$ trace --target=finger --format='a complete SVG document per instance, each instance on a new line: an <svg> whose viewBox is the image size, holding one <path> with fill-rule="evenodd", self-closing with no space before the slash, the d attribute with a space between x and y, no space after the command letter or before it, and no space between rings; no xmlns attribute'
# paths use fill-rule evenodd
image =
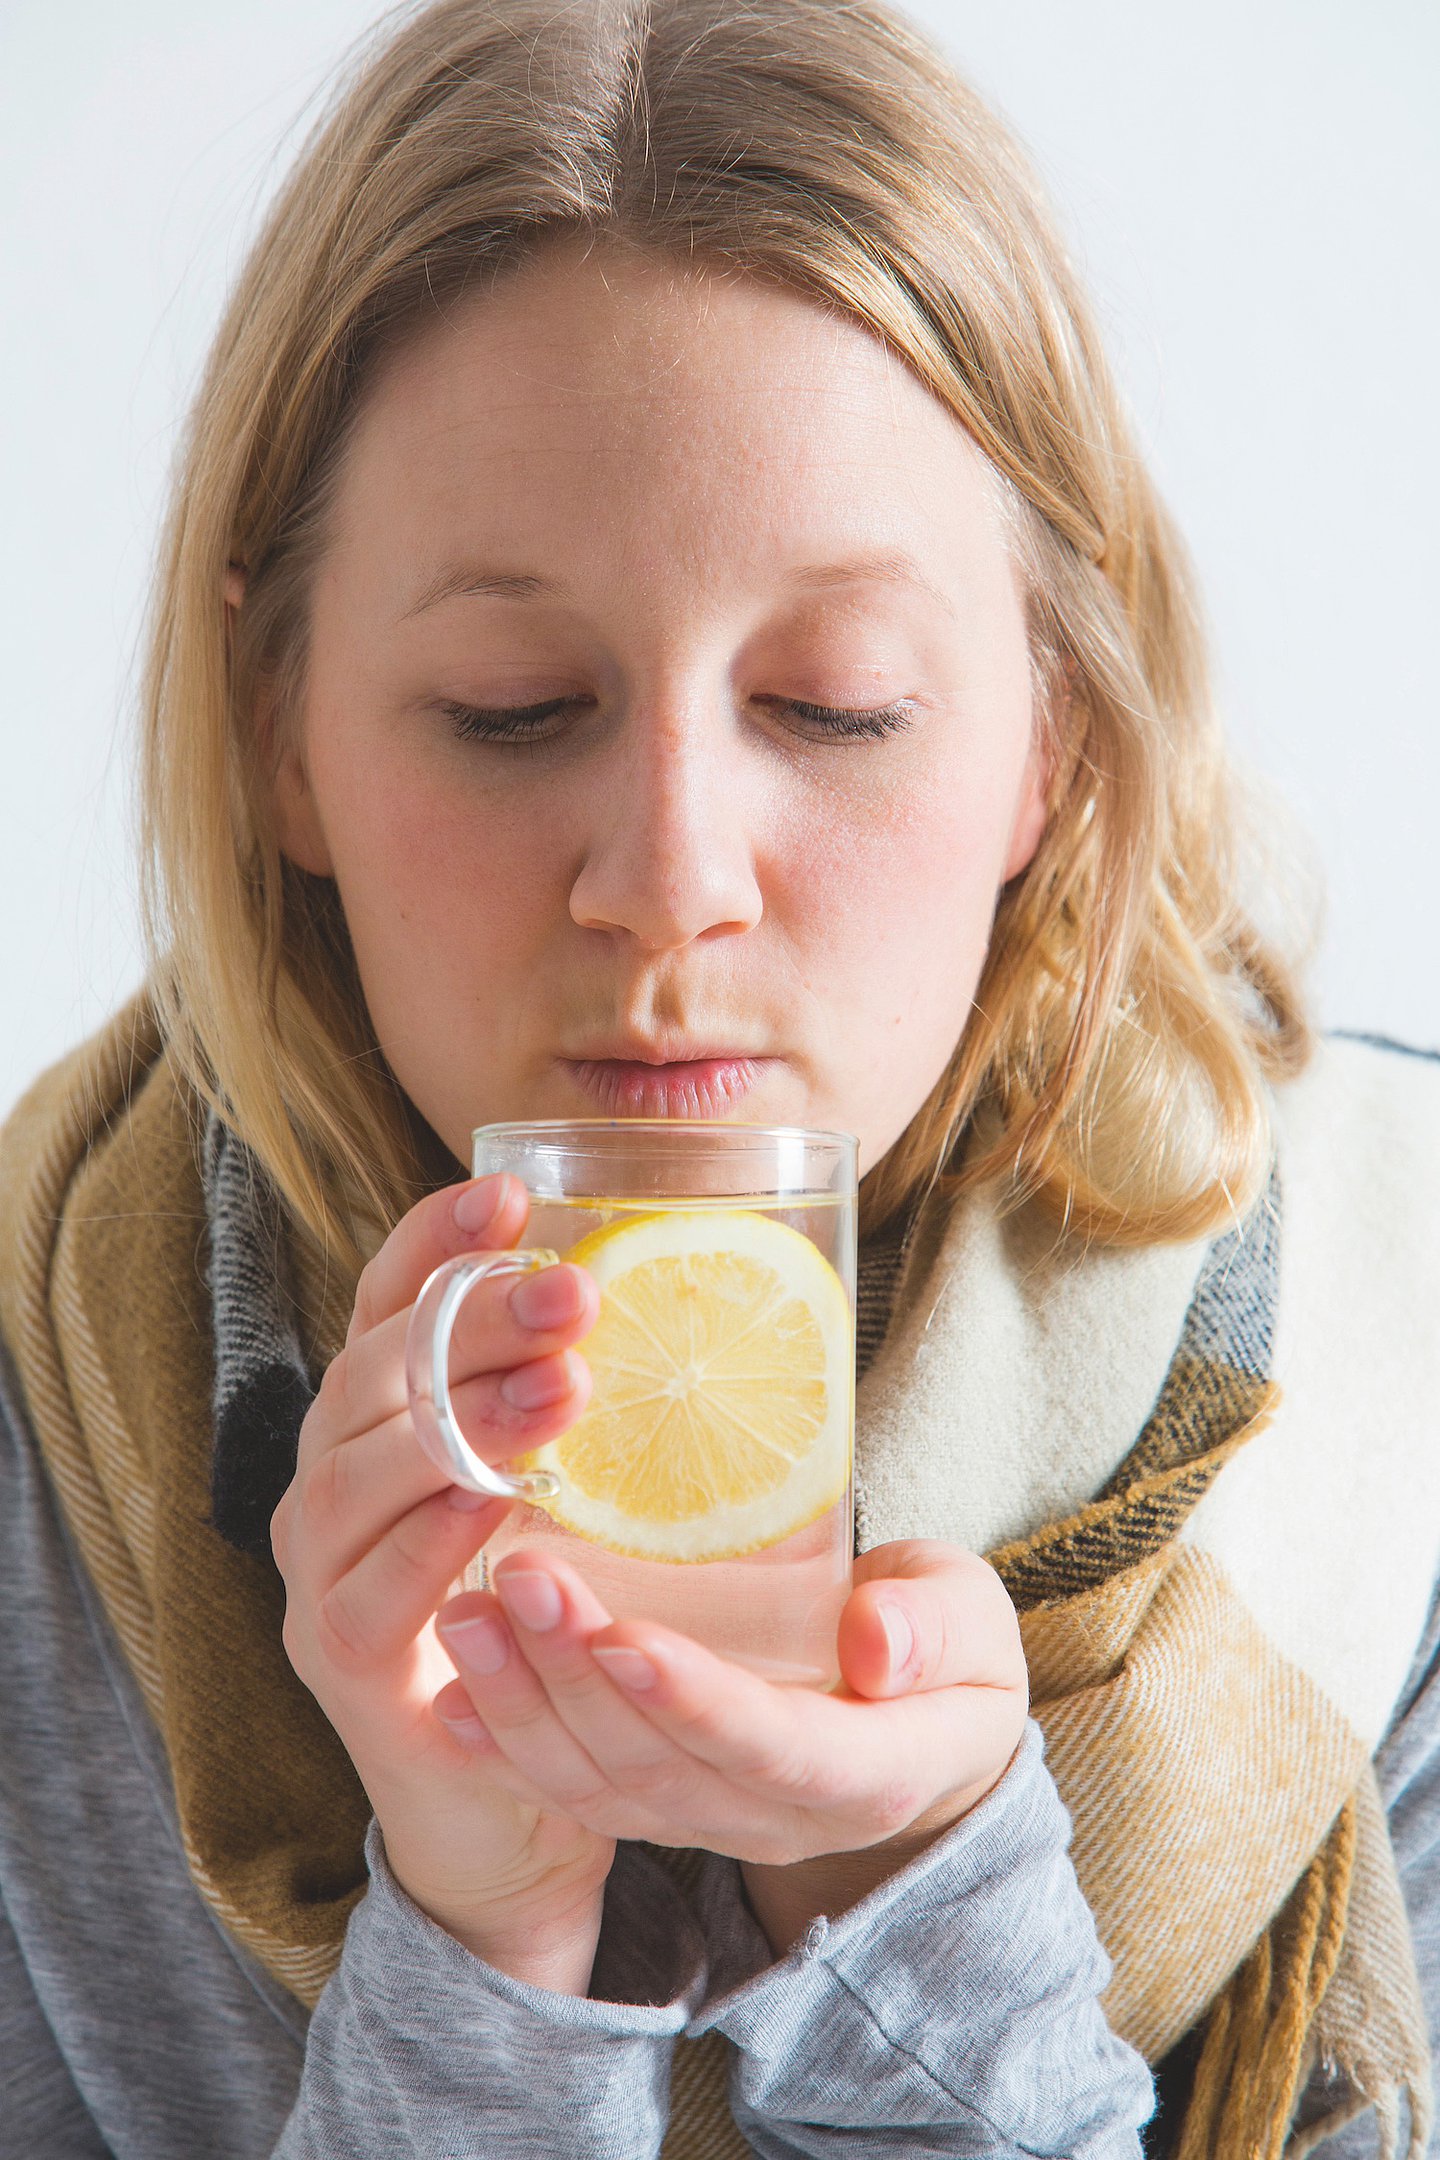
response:
<svg viewBox="0 0 1440 2160"><path fill-rule="evenodd" d="M473 1704L459 1678L450 1680L439 1692L432 1703L432 1711L469 1755L488 1757L499 1756L497 1744L475 1711Z"/></svg>
<svg viewBox="0 0 1440 2160"><path fill-rule="evenodd" d="M727 1778L733 1789L768 1801L782 1857L862 1847L906 1829L944 1796L993 1784L996 1764L1009 1761L1024 1723L1023 1691L957 1686L887 1702L867 1702L800 1688L780 1688L736 1667L724 1666L732 1684L721 1687L712 1668L724 1662L687 1638L643 1623L626 1622L606 1631L591 1647L654 1724ZM715 1847L747 1857L767 1857L728 1839ZM620 1662L608 1654L617 1647L640 1656Z"/></svg>
<svg viewBox="0 0 1440 2160"><path fill-rule="evenodd" d="M586 1637L596 1604L573 1571L521 1551L496 1568L497 1589L510 1579L511 1633L493 1599L458 1599L438 1618L439 1633L457 1660L472 1708L511 1766L550 1802L606 1834L704 1845L748 1859L781 1860L871 1844L908 1828L945 1796L987 1789L1018 1740L1024 1705L1000 1690L954 1688L882 1706L776 1687L667 1630L626 1622ZM654 1730L641 1733L595 1682L585 1663L586 1651ZM528 1603L542 1574L567 1607L556 1620ZM453 1623L472 1613L481 1616L488 1641L479 1651L463 1646ZM565 1733L582 1745L578 1757L565 1748ZM532 1681L542 1685L549 1704L542 1707ZM616 1798L591 1780L599 1771Z"/></svg>
<svg viewBox="0 0 1440 2160"><path fill-rule="evenodd" d="M715 1654L686 1636L650 1623L629 1621L614 1623L590 1640L590 1654L650 1725L739 1790L784 1802L803 1794L807 1804L842 1796L848 1786L849 1741L843 1726L827 1725L840 1781L825 1777L823 1794L817 1786L814 1714L841 1706L809 1689L780 1687Z"/></svg>
<svg viewBox="0 0 1440 2160"><path fill-rule="evenodd" d="M648 1835L655 1824L616 1794L605 1774L566 1725L520 1645L498 1598L488 1593L465 1593L437 1615L436 1633L456 1664L458 1677L473 1711L506 1761L545 1798L545 1802L604 1834L631 1837Z"/></svg>
<svg viewBox="0 0 1440 2160"><path fill-rule="evenodd" d="M488 1501L471 1510L452 1506L449 1491L425 1500L402 1516L313 1606L315 1642L323 1658L340 1673L369 1674L406 1655L505 1510L506 1502Z"/></svg>
<svg viewBox="0 0 1440 2160"><path fill-rule="evenodd" d="M588 1270L565 1263L517 1277L509 1275L477 1282L461 1303L456 1320L450 1364L452 1395L465 1380L487 1373L505 1374L569 1348L591 1330L599 1313L599 1290ZM406 1347L410 1317L408 1308L349 1341L325 1372L318 1398L318 1429L301 1448L301 1462L401 1412L407 1406ZM536 1408L540 1402L538 1382L518 1384L504 1399L507 1408ZM536 1400L519 1402L527 1387Z"/></svg>
<svg viewBox="0 0 1440 2160"><path fill-rule="evenodd" d="M405 1315L399 1315L343 1350L328 1373L302 1429L296 1477L272 1519L272 1545L287 1579L328 1586L357 1561L398 1515L448 1484L444 1472L433 1467L415 1437L403 1374ZM584 1411L591 1393L591 1371L577 1351L560 1349L536 1355L506 1373L488 1373L458 1383L451 1392L457 1420L478 1455L493 1466L541 1447L567 1430ZM586 1270L546 1270L523 1281L532 1284L562 1272L581 1285L569 1330L525 1329L537 1349L563 1332L582 1333L592 1322L598 1291ZM379 1347L387 1336L393 1338L392 1366L381 1370ZM478 1290L520 1287L496 1283Z"/></svg>
<svg viewBox="0 0 1440 2160"><path fill-rule="evenodd" d="M636 1826L612 1833L588 1811L568 1810L511 1762L473 1711L452 1722L448 1692L442 1690L446 1712L438 1715L452 1737L478 1767L486 1783L493 1784L517 1802L549 1816L566 1814L584 1830L601 1837L642 1839L656 1843L693 1843L691 1839L666 1838L664 1826L638 1811L628 1810L621 1819Z"/></svg>
<svg viewBox="0 0 1440 2160"><path fill-rule="evenodd" d="M485 1497L454 1484L420 1447L407 1409L379 1425L316 1456L277 1512L275 1535L276 1559L292 1588L309 1588L317 1597L346 1572L406 1513L432 1495L444 1493L451 1507L461 1512L477 1510ZM454 1403L462 1428L477 1436L477 1452L494 1465L543 1445L572 1423L589 1391L588 1371L581 1374L579 1387L563 1378L565 1392L549 1406L527 1414L500 1406L509 1429L501 1433L493 1380L468 1382L454 1392ZM558 1361L545 1360L539 1369L548 1373Z"/></svg>
<svg viewBox="0 0 1440 2160"><path fill-rule="evenodd" d="M520 1549L505 1556L494 1573L494 1587L524 1658L541 1683L563 1725L616 1790L674 1828L684 1822L697 1840L716 1822L738 1831L756 1817L756 1809L717 1773L656 1728L593 1653L594 1638L611 1624L609 1615L581 1575L561 1561ZM717 1658L711 1671L718 1687L730 1687L738 1669ZM518 1753L514 1758L539 1781L542 1766ZM490 1698L471 1689L479 1712L488 1715Z"/></svg>
<svg viewBox="0 0 1440 2160"><path fill-rule="evenodd" d="M485 1777L509 1793L511 1797L542 1812L555 1812L555 1801L509 1762L483 1721L476 1714L462 1682L457 1677L440 1690L431 1706L434 1714L469 1758L483 1765Z"/></svg>
<svg viewBox="0 0 1440 2160"><path fill-rule="evenodd" d="M445 1260L467 1252L508 1249L516 1245L528 1218L529 1198L520 1179L504 1172L442 1189L419 1202L398 1223L360 1275L348 1339L362 1335L413 1304L428 1275Z"/></svg>
<svg viewBox="0 0 1440 2160"><path fill-rule="evenodd" d="M847 1685L861 1696L881 1698L960 1685L1012 1688L1024 1683L1025 1663L1014 1607L996 1571L972 1552L937 1541L914 1540L875 1549L856 1563L857 1583L841 1615L837 1637L838 1660Z"/></svg>
<svg viewBox="0 0 1440 2160"><path fill-rule="evenodd" d="M402 1514L433 1493L448 1492L452 1508L477 1507L483 1497L452 1483L420 1447L408 1406L369 1429L334 1445L312 1444L272 1518L271 1533L276 1562L293 1587L307 1583L323 1590L353 1566ZM563 1352L526 1367L551 1399L528 1412L504 1401L503 1380L492 1375L460 1384L451 1395L457 1419L480 1457L495 1468L558 1437L582 1414L592 1389L589 1369L576 1352Z"/></svg>

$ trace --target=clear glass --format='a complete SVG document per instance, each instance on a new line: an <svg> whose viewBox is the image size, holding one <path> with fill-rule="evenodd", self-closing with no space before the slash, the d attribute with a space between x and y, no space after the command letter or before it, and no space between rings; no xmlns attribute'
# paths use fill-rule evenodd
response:
<svg viewBox="0 0 1440 2160"><path fill-rule="evenodd" d="M512 1269L544 1265L596 1231L627 1219L651 1218L663 1248L665 1213L741 1209L766 1215L800 1233L818 1249L843 1287L847 1322L844 1489L838 1502L790 1536L732 1558L701 1560L646 1559L593 1542L556 1520L544 1505L555 1489L552 1479L496 1477L476 1461L448 1415L447 1316L487 1266L481 1257L438 1271L417 1306L412 1332L411 1382L417 1430L460 1480L483 1489L521 1488L467 1582L483 1585L489 1563L520 1545L559 1552L584 1575L613 1617L651 1617L778 1681L828 1688L837 1682L836 1624L851 1585L853 1535L854 1312L856 1257L856 1140L849 1134L699 1121L637 1119L544 1121L487 1126L473 1134L473 1175L505 1170L521 1178L531 1199L524 1250L504 1257Z"/></svg>

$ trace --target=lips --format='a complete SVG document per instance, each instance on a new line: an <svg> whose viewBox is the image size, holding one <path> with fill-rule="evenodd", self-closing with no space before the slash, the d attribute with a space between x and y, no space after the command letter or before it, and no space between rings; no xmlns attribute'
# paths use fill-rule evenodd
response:
<svg viewBox="0 0 1440 2160"><path fill-rule="evenodd" d="M721 1117L753 1090L771 1060L723 1054L658 1063L647 1059L604 1058L566 1059L561 1063L577 1084L607 1115L621 1117Z"/></svg>

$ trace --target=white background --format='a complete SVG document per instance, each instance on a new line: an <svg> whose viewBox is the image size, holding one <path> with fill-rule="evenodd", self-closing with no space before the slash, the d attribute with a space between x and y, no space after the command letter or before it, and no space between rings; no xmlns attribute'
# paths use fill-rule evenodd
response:
<svg viewBox="0 0 1440 2160"><path fill-rule="evenodd" d="M1425 0L917 0L912 10L1019 129L1056 197L1160 482L1198 557L1211 617L1226 719L1245 758L1295 809L1323 868L1330 910L1316 978L1323 1019L1440 1044L1432 882L1440 776L1435 652L1440 351L1440 10ZM181 0L4 0L0 10L0 301L0 1114L34 1071L101 1020L139 978L129 833L130 732L140 612L169 456L222 295L323 77L376 13L366 0L250 0L238 11Z"/></svg>

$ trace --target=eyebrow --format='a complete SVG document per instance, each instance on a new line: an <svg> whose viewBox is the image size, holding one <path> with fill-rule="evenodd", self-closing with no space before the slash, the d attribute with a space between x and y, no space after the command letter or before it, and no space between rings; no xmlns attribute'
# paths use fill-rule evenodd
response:
<svg viewBox="0 0 1440 2160"><path fill-rule="evenodd" d="M403 612L402 620L416 617L452 599L476 597L524 600L534 598L569 600L575 596L563 582L533 574L495 572L473 563L449 563L423 587L416 598ZM954 603L907 554L892 551L866 554L838 562L806 565L793 569L781 581L782 588L807 591L831 590L862 583L906 586L924 593L946 612L954 614Z"/></svg>

